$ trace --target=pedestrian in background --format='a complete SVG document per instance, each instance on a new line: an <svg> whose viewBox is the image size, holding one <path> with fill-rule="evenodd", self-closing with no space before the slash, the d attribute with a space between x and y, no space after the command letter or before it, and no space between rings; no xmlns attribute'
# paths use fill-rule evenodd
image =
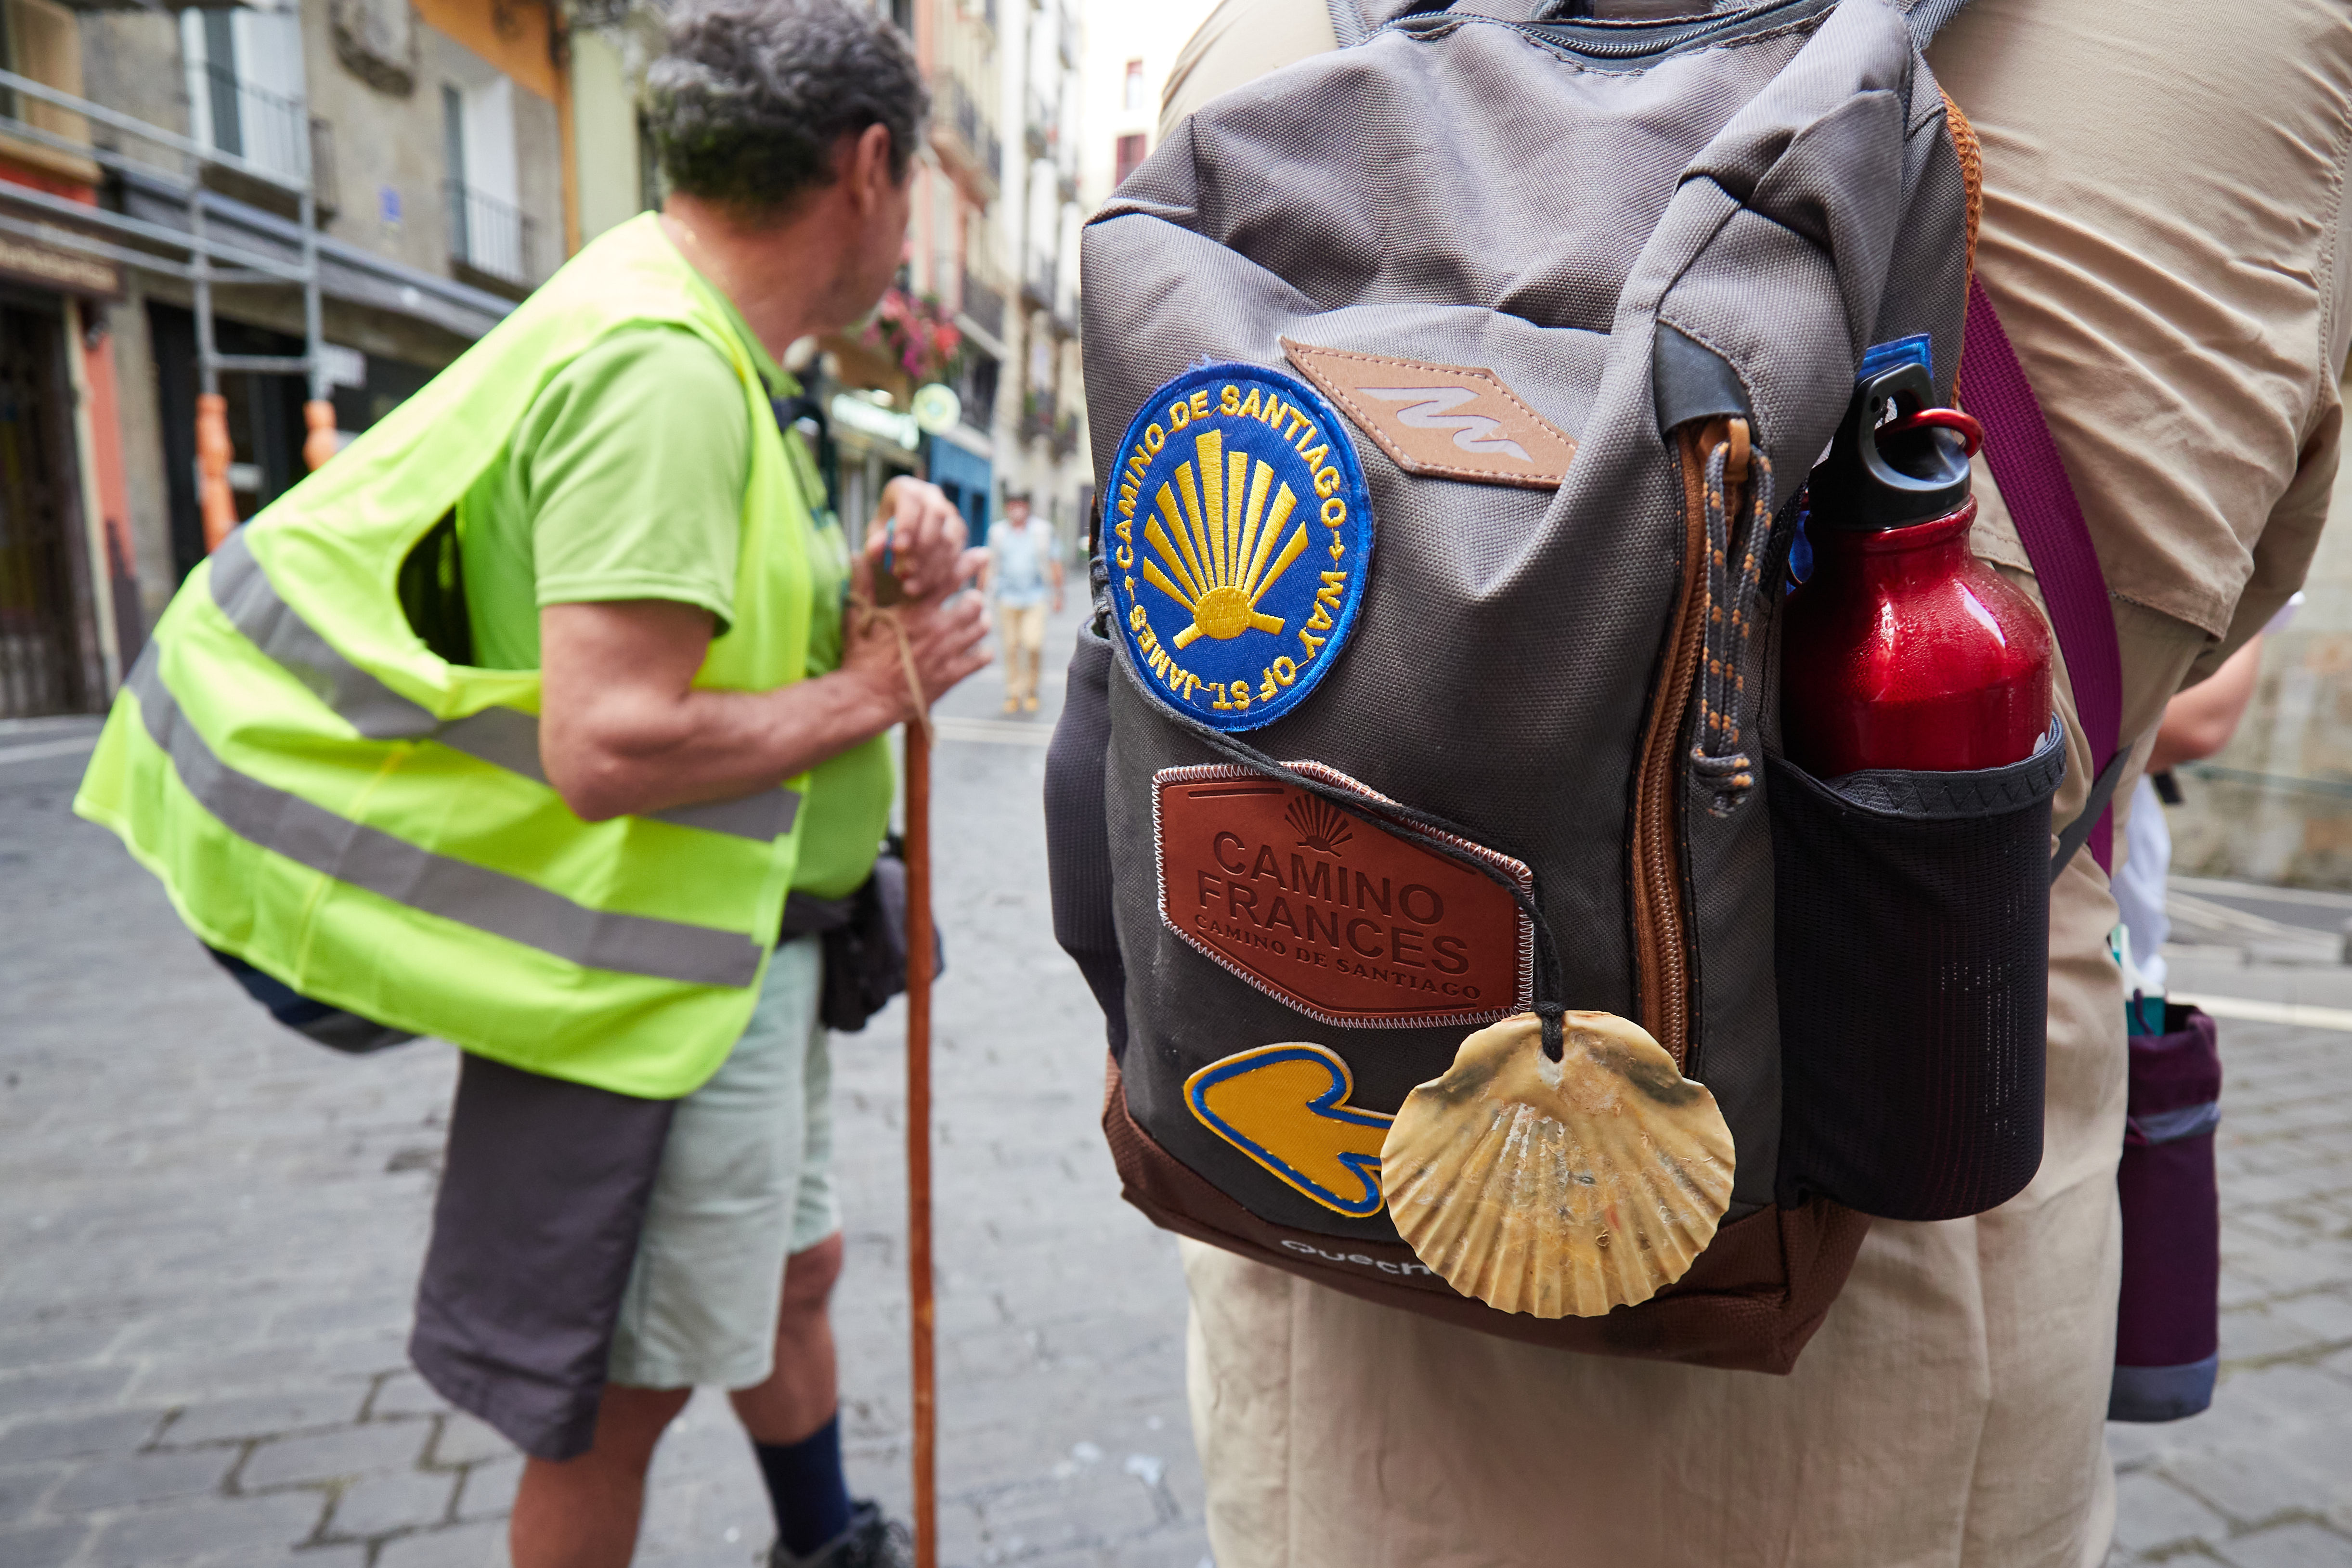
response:
<svg viewBox="0 0 2352 1568"><path fill-rule="evenodd" d="M844 329L875 308L902 259L929 95L904 35L847 0L707 0L676 8L643 113L672 195L592 244L413 400L224 543L164 615L96 755L76 809L119 831L167 882L183 915L258 994L334 1016L344 1037L440 1035L464 1051L410 1355L431 1385L526 1451L509 1534L516 1568L620 1568L633 1556L652 1451L698 1385L729 1389L777 1513L776 1568L890 1568L906 1561L905 1532L845 1490L828 1296L841 1266L819 940L804 912L849 899L870 877L896 790L886 735L982 665L986 618L961 515L932 485L894 480L858 551L824 519L816 465L774 406L800 391L778 362L795 340ZM903 592L883 611L873 590L887 561Z"/></svg>
<svg viewBox="0 0 2352 1568"><path fill-rule="evenodd" d="M988 561L982 584L996 604L1005 687L1003 713L1037 712L1037 695L1048 605L1055 614L1063 608L1064 573L1051 523L1034 517L1027 492L1010 492L1005 498L1005 516L991 527L987 540Z"/></svg>

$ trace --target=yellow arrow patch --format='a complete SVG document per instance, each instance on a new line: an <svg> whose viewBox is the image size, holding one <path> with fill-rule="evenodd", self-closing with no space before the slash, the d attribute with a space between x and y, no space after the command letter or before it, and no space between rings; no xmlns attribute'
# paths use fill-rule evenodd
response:
<svg viewBox="0 0 2352 1568"><path fill-rule="evenodd" d="M1349 1106L1353 1077L1345 1061L1325 1046L1295 1042L1261 1046L1222 1060L1194 1072L1186 1082L1186 1103L1202 1124L1291 1187L1327 1207L1351 1217L1363 1218L1381 1211L1380 1154L1393 1115Z"/></svg>

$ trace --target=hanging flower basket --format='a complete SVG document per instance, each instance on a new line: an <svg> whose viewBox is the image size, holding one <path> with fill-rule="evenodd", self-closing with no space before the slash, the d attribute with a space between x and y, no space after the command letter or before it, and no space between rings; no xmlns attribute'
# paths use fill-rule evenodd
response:
<svg viewBox="0 0 2352 1568"><path fill-rule="evenodd" d="M949 311L933 297L915 297L895 285L887 292L861 336L861 342L890 357L915 382L951 380L961 360L963 340Z"/></svg>

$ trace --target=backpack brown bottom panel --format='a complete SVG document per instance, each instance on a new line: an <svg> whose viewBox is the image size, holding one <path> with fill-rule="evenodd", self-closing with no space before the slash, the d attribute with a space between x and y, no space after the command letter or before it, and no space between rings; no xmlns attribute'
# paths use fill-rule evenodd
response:
<svg viewBox="0 0 2352 1568"><path fill-rule="evenodd" d="M1129 1116L1118 1062L1108 1061L1103 1123L1128 1201L1161 1227L1360 1298L1498 1336L1584 1354L1665 1360L1727 1369L1787 1375L1843 1285L1870 1222L1866 1217L1822 1198L1790 1210L1769 1206L1721 1229L1685 1278L1649 1301L1597 1318L1547 1320L1497 1312L1456 1292L1402 1245L1345 1240L1270 1224L1258 1218L1161 1148Z"/></svg>

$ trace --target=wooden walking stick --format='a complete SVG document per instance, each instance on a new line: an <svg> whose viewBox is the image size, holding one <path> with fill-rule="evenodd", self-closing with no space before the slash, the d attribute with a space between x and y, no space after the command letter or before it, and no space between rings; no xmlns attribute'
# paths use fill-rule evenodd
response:
<svg viewBox="0 0 2352 1568"><path fill-rule="evenodd" d="M911 1314L914 1527L916 1568L937 1568L935 1310L931 1220L930 1030L934 953L929 826L929 726L927 716L919 716L905 727L908 981L907 1095L908 1255Z"/></svg>

